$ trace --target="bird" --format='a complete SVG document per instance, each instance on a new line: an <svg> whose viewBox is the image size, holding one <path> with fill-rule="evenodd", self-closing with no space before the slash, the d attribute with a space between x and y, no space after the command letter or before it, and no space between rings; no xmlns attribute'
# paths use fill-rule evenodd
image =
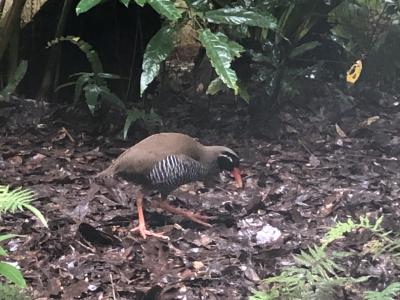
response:
<svg viewBox="0 0 400 300"><path fill-rule="evenodd" d="M224 146L205 146L190 136L180 133L166 132L151 135L126 150L118 157L104 170L95 176L100 177L117 175L128 181L142 187L135 194L138 219L138 225L130 231L138 232L145 240L147 236L153 236L157 238L168 239L162 232L158 233L147 229L143 212L143 189L157 190L161 195L158 207L171 213L180 215L204 226L211 226L207 221L209 217L170 205L167 200L168 195L181 185L196 181L208 181L223 171L229 171L233 175L237 188L242 188L243 184L239 168L239 156L231 149Z"/></svg>

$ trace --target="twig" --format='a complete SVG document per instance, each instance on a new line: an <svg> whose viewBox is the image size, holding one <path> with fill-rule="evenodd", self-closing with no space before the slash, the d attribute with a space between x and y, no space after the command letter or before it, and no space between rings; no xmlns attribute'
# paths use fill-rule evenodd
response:
<svg viewBox="0 0 400 300"><path fill-rule="evenodd" d="M115 291L115 287L112 275L112 273L110 273L110 278L112 289L113 300L117 300Z"/></svg>
<svg viewBox="0 0 400 300"><path fill-rule="evenodd" d="M302 140L298 139L299 144L311 155L314 155L310 149L304 144Z"/></svg>
<svg viewBox="0 0 400 300"><path fill-rule="evenodd" d="M62 132L64 132L72 143L75 143L75 140L74 139L70 134L65 127L62 127Z"/></svg>

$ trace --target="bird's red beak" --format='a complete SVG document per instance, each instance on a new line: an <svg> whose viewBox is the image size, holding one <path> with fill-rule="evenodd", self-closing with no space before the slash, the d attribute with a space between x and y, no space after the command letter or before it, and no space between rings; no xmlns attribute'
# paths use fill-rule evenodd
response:
<svg viewBox="0 0 400 300"><path fill-rule="evenodd" d="M239 168L237 168L235 167L232 171L232 176L234 177L237 189L238 188L242 188L243 186L242 179L241 177Z"/></svg>

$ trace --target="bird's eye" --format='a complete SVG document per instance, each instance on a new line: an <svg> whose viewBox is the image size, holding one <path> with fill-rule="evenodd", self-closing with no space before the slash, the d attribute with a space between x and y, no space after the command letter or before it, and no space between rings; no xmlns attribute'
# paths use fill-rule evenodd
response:
<svg viewBox="0 0 400 300"><path fill-rule="evenodd" d="M223 155L220 155L217 160L218 166L220 170L223 170L232 171L234 166L233 167L233 162L231 157Z"/></svg>
<svg viewBox="0 0 400 300"><path fill-rule="evenodd" d="M218 156L217 161L219 168L222 170L232 171L234 168L239 166L239 159L235 156L230 153L222 153L222 154Z"/></svg>

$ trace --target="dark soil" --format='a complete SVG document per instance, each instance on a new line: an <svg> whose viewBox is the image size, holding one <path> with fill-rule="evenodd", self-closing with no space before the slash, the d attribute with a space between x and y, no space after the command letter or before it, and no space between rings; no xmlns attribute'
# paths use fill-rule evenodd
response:
<svg viewBox="0 0 400 300"><path fill-rule="evenodd" d="M355 95L356 105L338 100L327 92L323 97L310 101L300 110L291 105L283 109L279 116L280 123L264 129L267 137L271 130L279 139L254 139L249 134L246 108L232 101L221 101L212 105L210 111L205 111L196 104L185 102L162 113L164 124L162 131L178 131L197 137L205 144L222 144L237 150L242 158L242 170L245 188L239 191L235 188L229 175L222 175L215 187L204 187L199 183L183 186L173 193L172 204L216 217L210 229L162 212L149 205L159 197L151 194L145 204L145 217L151 229L163 232L171 238L167 241L140 237L128 231L137 215L132 202L137 187L118 178L95 181L92 176L102 170L125 148L136 143L137 138L124 142L117 138L91 134L90 122L62 112L63 108L40 105L36 101L14 100L12 105L0 108L0 183L30 188L37 192L36 207L41 210L49 222L49 229L44 228L28 211L2 217L1 231L25 235L6 244L11 260L19 262L35 299L144 299L245 299L263 278L275 274L292 260L291 255L318 241L334 221L366 215L372 218L383 215L385 229L399 232L400 224L400 106L394 97L377 93L374 100ZM400 270L389 263L372 275L376 285L398 278ZM363 276L372 265L367 262L353 267Z"/></svg>

